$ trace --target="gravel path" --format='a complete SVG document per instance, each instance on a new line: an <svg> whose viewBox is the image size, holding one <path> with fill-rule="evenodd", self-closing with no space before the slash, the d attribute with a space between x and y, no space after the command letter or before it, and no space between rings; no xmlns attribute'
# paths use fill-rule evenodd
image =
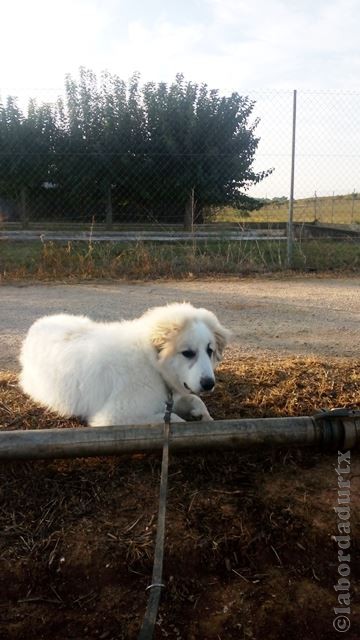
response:
<svg viewBox="0 0 360 640"><path fill-rule="evenodd" d="M4 286L0 289L0 369L18 370L17 357L22 338L33 321L41 315L61 312L86 314L95 319L110 320L135 317L151 306L187 300L198 306L204 306L214 311L225 325L232 329L234 336L233 347L240 355L257 354L274 358L279 355L298 355L305 354L360 357L360 278L299 278L280 279L269 278L166 282L135 284L114 283L103 284Z"/></svg>

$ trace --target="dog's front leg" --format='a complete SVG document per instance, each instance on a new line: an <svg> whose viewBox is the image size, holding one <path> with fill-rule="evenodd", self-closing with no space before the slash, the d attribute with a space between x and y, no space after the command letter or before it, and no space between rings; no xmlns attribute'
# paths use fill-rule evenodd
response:
<svg viewBox="0 0 360 640"><path fill-rule="evenodd" d="M198 420L201 421L212 421L213 419L210 415L204 402L197 396L192 394L186 395L178 395L174 396L174 412L185 420L190 421Z"/></svg>

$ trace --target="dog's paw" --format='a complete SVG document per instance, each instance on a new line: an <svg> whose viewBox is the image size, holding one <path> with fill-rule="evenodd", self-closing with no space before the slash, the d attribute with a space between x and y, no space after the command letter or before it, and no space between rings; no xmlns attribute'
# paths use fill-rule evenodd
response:
<svg viewBox="0 0 360 640"><path fill-rule="evenodd" d="M213 419L209 413L205 404L199 397L195 396L191 396L190 402L191 404L190 408L189 413L190 420L205 421L212 421Z"/></svg>
<svg viewBox="0 0 360 640"><path fill-rule="evenodd" d="M175 402L174 411L175 412L187 421L211 421L213 420L208 411L206 406L202 400L198 396L192 395L180 396Z"/></svg>
<svg viewBox="0 0 360 640"><path fill-rule="evenodd" d="M204 406L204 410L197 408L190 411L191 420L198 421L205 421L205 422L209 421L213 421L213 419L207 410L205 404Z"/></svg>

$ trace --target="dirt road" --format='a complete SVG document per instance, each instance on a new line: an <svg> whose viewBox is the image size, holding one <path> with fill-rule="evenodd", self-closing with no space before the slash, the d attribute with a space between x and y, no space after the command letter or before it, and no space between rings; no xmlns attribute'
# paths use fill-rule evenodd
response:
<svg viewBox="0 0 360 640"><path fill-rule="evenodd" d="M17 357L21 341L30 324L41 315L61 312L87 314L95 319L110 320L135 317L151 306L187 300L198 306L204 306L214 311L225 325L232 329L234 335L233 346L240 354L256 353L274 358L278 355L291 354L296 355L307 354L360 357L360 278L299 278L280 279L270 278L166 282L135 284L114 283L110 284L5 286L0 289L0 369L18 370Z"/></svg>

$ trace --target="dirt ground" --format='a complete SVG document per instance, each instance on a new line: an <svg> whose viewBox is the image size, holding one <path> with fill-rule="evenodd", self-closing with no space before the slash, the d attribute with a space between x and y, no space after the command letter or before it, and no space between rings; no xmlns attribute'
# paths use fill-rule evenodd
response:
<svg viewBox="0 0 360 640"><path fill-rule="evenodd" d="M156 640L288 640L359 639L360 633L360 463L358 452L351 453L351 627L341 635L333 627L337 602L338 558L336 505L338 498L337 453L306 449L283 449L243 453L231 451L171 454L164 575L165 584L155 635ZM55 311L86 312L98 318L130 317L155 304L184 299L212 308L234 333L235 340L218 372L218 385L206 401L215 419L293 415L310 415L319 410L339 406L360 408L359 278L343 280L308 279L170 283L127 285L5 287L1 290L0 367L13 372L0 374L0 429L83 427L80 422L63 420L31 403L17 388L16 351L26 328L36 316ZM151 578L161 457L155 454L89 459L0 463L0 638L6 640L128 640L136 638L148 599L145 590Z"/></svg>

